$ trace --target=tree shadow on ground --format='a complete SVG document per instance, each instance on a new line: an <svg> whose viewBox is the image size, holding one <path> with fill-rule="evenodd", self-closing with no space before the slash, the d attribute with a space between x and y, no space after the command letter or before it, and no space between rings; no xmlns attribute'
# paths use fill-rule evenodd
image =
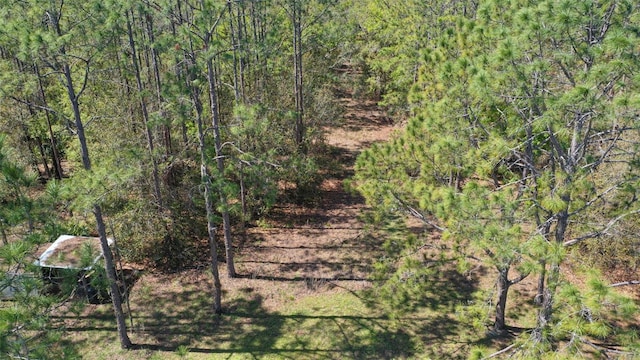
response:
<svg viewBox="0 0 640 360"><path fill-rule="evenodd" d="M448 264L440 264L438 270L427 275L420 277L420 281L409 284L381 282L379 287L375 287L364 291L365 304L371 308L385 308L390 315L398 318L405 330L413 335L413 340L421 344L422 349L421 353L431 358L446 359L466 359L469 349L474 345L464 334L469 334L468 324L462 321L456 313L457 307L466 304L473 298L473 294L477 291L478 275L473 276L462 274L454 269ZM402 289L406 285L409 289ZM390 293L387 289L394 289Z"/></svg>
<svg viewBox="0 0 640 360"><path fill-rule="evenodd" d="M270 357L304 359L386 359L405 358L416 354L418 348L411 336L385 316L347 315L328 315L311 312L286 314L267 310L264 306L262 296L247 287L242 296L227 302L223 314L218 316L213 313L209 299L203 291L189 290L155 299L143 308L138 308L133 316L135 325L129 335L136 345L130 354L135 358L135 351L177 352L182 347L193 353L236 355L251 358ZM86 315L75 317L76 326L68 327L66 331L78 333L92 333L81 336L87 342L100 336L105 343L115 336L114 318L106 305ZM79 339L75 345L88 346Z"/></svg>

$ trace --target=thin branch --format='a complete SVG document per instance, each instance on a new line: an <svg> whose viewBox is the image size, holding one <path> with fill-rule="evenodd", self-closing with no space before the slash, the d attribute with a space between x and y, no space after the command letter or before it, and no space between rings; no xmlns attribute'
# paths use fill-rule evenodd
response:
<svg viewBox="0 0 640 360"><path fill-rule="evenodd" d="M631 280L633 281L628 281L620 282L609 285L609 287L616 287L634 285L640 285L640 280Z"/></svg>
<svg viewBox="0 0 640 360"><path fill-rule="evenodd" d="M424 214L418 210L409 205L398 197L397 195L392 192L390 193L394 198L405 210L408 214L418 219L424 223L440 231L445 231L446 229L428 220Z"/></svg>
<svg viewBox="0 0 640 360"><path fill-rule="evenodd" d="M516 278L508 281L511 287L512 284L513 285L517 284L526 278L530 275L530 272L526 272L528 273L521 274Z"/></svg>
<svg viewBox="0 0 640 360"><path fill-rule="evenodd" d="M573 167L574 163L570 163L574 159L570 159L568 155L556 137L554 132L550 125L548 125L547 128L548 133L550 142L553 147L558 155L559 161L560 159L560 164L563 170L568 173L572 173L571 169L566 167L569 166Z"/></svg>
<svg viewBox="0 0 640 360"><path fill-rule="evenodd" d="M7 96L16 102L29 106L55 114L64 118L67 120L62 114L49 107L44 106L25 100L18 98L14 96Z"/></svg>
<svg viewBox="0 0 640 360"><path fill-rule="evenodd" d="M593 348L600 352L613 353L613 354L624 355L634 355L634 353L632 352L618 350L607 345L603 346L592 342L583 337L580 337L579 340L585 344L592 347Z"/></svg>
<svg viewBox="0 0 640 360"><path fill-rule="evenodd" d="M602 199L609 193L612 191L617 189L620 185L620 183L616 183L593 198L585 203L584 205L574 211L573 211L568 215L570 216L574 216L581 212L590 207L596 202Z"/></svg>
<svg viewBox="0 0 640 360"><path fill-rule="evenodd" d="M483 360L493 358L507 352L513 348L518 344L516 343L514 343L505 348L494 353L488 356L483 358Z"/></svg>
<svg viewBox="0 0 640 360"><path fill-rule="evenodd" d="M86 66L82 85L79 91L77 92L75 101L78 101L80 97L83 93L87 87L89 74L90 64L91 58L87 59L78 58L81 60L85 62Z"/></svg>
<svg viewBox="0 0 640 360"><path fill-rule="evenodd" d="M260 159L259 159L255 156L242 150L236 146L234 142L226 142L222 144L221 143L220 149L224 148L225 146L229 146L233 148L234 150L243 155L247 155L252 157L254 159L259 163L264 163L273 167L277 168L281 167L281 165L264 160ZM230 157L239 161L240 162L250 166L251 166L255 165L249 161L241 159L236 158L232 156L230 156ZM228 156L222 156L221 157L225 158Z"/></svg>
<svg viewBox="0 0 640 360"><path fill-rule="evenodd" d="M616 8L616 4L614 1L610 6L605 15L603 18L603 24L600 30L600 32L598 38L598 42L601 42L604 38L611 24L611 19L613 15Z"/></svg>
<svg viewBox="0 0 640 360"><path fill-rule="evenodd" d="M606 234L615 224L627 216L635 214L640 213L640 209L638 209L618 216L607 223L607 225L602 229L598 231L590 233L574 239L569 240L563 243L565 247L574 245L584 240L599 237Z"/></svg>

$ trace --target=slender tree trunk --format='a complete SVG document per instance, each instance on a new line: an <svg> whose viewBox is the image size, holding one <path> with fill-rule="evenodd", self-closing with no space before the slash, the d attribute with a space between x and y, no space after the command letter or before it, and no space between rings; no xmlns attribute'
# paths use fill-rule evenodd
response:
<svg viewBox="0 0 640 360"><path fill-rule="evenodd" d="M132 344L127 334L125 317L122 308L122 295L118 285L114 259L108 243L105 226L100 206L95 203L93 210L97 223L97 227L102 250L105 260L105 264L112 264L109 266L105 266L109 281L112 301L113 305L116 310L116 319L119 338L122 348L127 349L132 347Z"/></svg>
<svg viewBox="0 0 640 360"><path fill-rule="evenodd" d="M260 52L262 41L263 28L260 14L259 3L252 1L250 4L250 13L253 37L253 46L255 49L253 59L253 65L252 70L250 73L251 79L253 86L253 94L259 98L262 98L262 82L264 78L263 73L264 68L261 59Z"/></svg>
<svg viewBox="0 0 640 360"><path fill-rule="evenodd" d="M205 186L205 197L206 211L208 215L208 219L207 224L209 240L211 261L211 268L214 281L214 312L217 314L221 314L222 310L221 303L221 295L222 291L220 278L218 270L217 253L217 246L215 237L216 235L216 227L212 219L212 216L214 212L211 199L211 183L210 176L206 175ZM206 172L206 167L203 166L202 171Z"/></svg>
<svg viewBox="0 0 640 360"><path fill-rule="evenodd" d="M494 325L493 330L496 334L503 334L506 330L505 313L506 315L506 306L510 284L508 277L509 269L507 268L505 269L498 269L498 273L499 272L497 285L498 287L498 300L496 304L496 312Z"/></svg>
<svg viewBox="0 0 640 360"><path fill-rule="evenodd" d="M240 90L239 59L238 53L239 43L238 36L234 22L233 10L231 1L228 1L227 4L229 16L230 38L232 48L233 64L234 95L236 103L237 104L240 98Z"/></svg>
<svg viewBox="0 0 640 360"><path fill-rule="evenodd" d="M214 288L214 309L215 313L220 314L222 310L221 303L221 293L222 295L221 283L218 268L217 248L216 237L216 227L213 220L215 212L212 201L212 185L210 173L208 169L205 152L206 148L205 140L205 136L203 128L203 107L200 98L199 90L195 87L191 87L191 93L196 111L196 123L198 130L198 140L201 164L201 177L204 187L204 195L207 220L207 226L210 250L211 262L211 266ZM191 54L193 59L195 59L195 55L192 49ZM187 86L189 86L191 79L187 78Z"/></svg>
<svg viewBox="0 0 640 360"><path fill-rule="evenodd" d="M159 208L163 208L163 202L160 185L159 172L154 150L154 141L152 132L149 126L149 119L148 110L144 95L144 90L141 78L140 69L138 65L136 48L131 23L127 13L127 28L129 40L129 44L131 49L131 57L134 70L142 114L145 131L150 158L152 165L152 172L154 188L154 194Z"/></svg>
<svg viewBox="0 0 640 360"><path fill-rule="evenodd" d="M546 280L546 286L542 292L542 306L538 313L537 324L532 334L535 341L543 343L546 339L546 331L551 322L553 311L556 290L559 284L560 276L560 262L554 259L549 265ZM567 228L569 215L567 210L564 210L559 213L554 236L557 243L562 243ZM567 195L560 197L568 204L570 200Z"/></svg>
<svg viewBox="0 0 640 360"><path fill-rule="evenodd" d="M537 292L535 297L534 300L534 304L538 305L539 306L543 304L545 286L546 270L546 261L541 259L540 264L541 272L538 278Z"/></svg>
<svg viewBox="0 0 640 360"><path fill-rule="evenodd" d="M63 173L60 155L59 155L55 138L55 134L53 133L52 126L51 115L49 110L45 110L45 114L50 141L50 145L52 150L52 155L53 167L55 178L59 180L62 179ZM36 72L36 76L38 79L38 83L41 100L45 108L49 108L48 107L44 91L44 88L38 65L34 63L34 67Z"/></svg>
<svg viewBox="0 0 640 360"><path fill-rule="evenodd" d="M0 217L0 233L2 240L3 245L7 246L8 244L8 240L6 232L4 223L4 219L1 219Z"/></svg>
<svg viewBox="0 0 640 360"><path fill-rule="evenodd" d="M299 151L303 153L305 152L304 141L305 136L303 96L303 81L302 58L302 26L301 22L302 16L302 5L300 0L292 0L292 13L293 35L293 42L294 54L293 58L294 68L294 88L296 112L295 129L295 140Z"/></svg>
<svg viewBox="0 0 640 360"><path fill-rule="evenodd" d="M243 103L246 103L246 96L245 89L246 85L245 81L245 72L247 64L246 53L247 46L246 45L246 35L247 31L245 17L245 6L244 2L240 2L237 7L237 40L239 47L239 85L240 97Z"/></svg>
<svg viewBox="0 0 640 360"><path fill-rule="evenodd" d="M213 220L215 212L212 201L212 184L211 179L206 162L204 132L202 122L202 112L200 109L197 116L198 133L201 162L201 178L204 185L204 194L207 217L207 227L209 240L211 261L211 267L214 283L214 310L216 314L220 314L222 310L221 305L221 283L218 268L217 252L216 233L216 227Z"/></svg>
<svg viewBox="0 0 640 360"><path fill-rule="evenodd" d="M43 144L42 140L38 135L35 139L37 144L40 155L41 158L43 163L45 175L46 175L47 179L51 179L51 170L49 166L45 150Z"/></svg>
<svg viewBox="0 0 640 360"><path fill-rule="evenodd" d="M246 236L245 229L245 222L249 220L249 218L247 214L246 193L245 185L244 180L244 164L241 162L239 166L240 176L240 185L241 207L242 214L241 225L241 230L244 236Z"/></svg>
<svg viewBox="0 0 640 360"><path fill-rule="evenodd" d="M160 59L157 51L155 47L151 45L150 50L150 54L152 70L154 77L157 104L163 121L161 128L163 142L165 150L165 155L167 158L171 155L172 149L171 130L170 126L165 123L165 112L163 108L164 99L162 95L162 85L160 73ZM155 43L155 37L153 27L153 18L148 14L146 18L147 31L150 45Z"/></svg>
<svg viewBox="0 0 640 360"><path fill-rule="evenodd" d="M212 58L206 59L207 67L207 77L209 88L209 98L214 136L214 144L218 176L224 176L224 160L222 152L222 147L220 131L220 123L217 99L216 80ZM230 219L227 199L222 184L222 179L220 179L218 189L222 208L223 226L225 242L225 252L227 264L227 268L228 276L232 278L236 276L233 255L233 251L230 224ZM207 40L207 48L209 42Z"/></svg>
<svg viewBox="0 0 640 360"><path fill-rule="evenodd" d="M176 78L178 83L187 83L186 71L183 71L183 67L181 65L184 56L178 51L180 47L178 43L176 43L175 46L176 51L174 57L174 70ZM171 22L171 29L173 37L177 38L178 35L176 26L184 22L181 5L181 1L177 0L175 6L173 9L177 17ZM188 146L189 140L187 129L187 121L186 117L180 118L180 133L183 147Z"/></svg>
<svg viewBox="0 0 640 360"><path fill-rule="evenodd" d="M122 306L121 295L118 288L114 262L104 228L104 224L101 210L99 204L94 204L94 212L100 236L100 241L105 260L105 266L109 283L112 290L111 297L117 324L118 335L119 335L121 346L124 349L132 348L132 344L127 334L125 318ZM65 77L68 96L72 106L77 134L80 144L83 167L87 172L91 172L91 164L83 125L81 117L78 96L75 91L69 65L66 62L63 66L63 72ZM57 33L60 35L59 28Z"/></svg>
<svg viewBox="0 0 640 360"><path fill-rule="evenodd" d="M81 149L81 155L82 163L86 171L87 170L91 170L91 163L88 150L86 138L84 131L84 126L82 122L81 117L78 99L76 95L70 68L66 62L63 66L63 70L66 81L66 86L73 113L78 137Z"/></svg>
<svg viewBox="0 0 640 360"><path fill-rule="evenodd" d="M229 22L233 52L233 65L234 87L234 92L235 104L245 104L244 92L244 88L242 50L242 24L240 8L241 4L238 4L237 17L237 22L234 26L233 8L230 0L228 2ZM240 194L242 213L240 225L242 233L244 234L244 223L246 219L246 202L244 180L244 164L240 161L239 168ZM238 140L237 147L242 149L243 145L241 140ZM241 123L241 119L237 118L235 120Z"/></svg>
<svg viewBox="0 0 640 360"><path fill-rule="evenodd" d="M545 342L548 340L547 329L549 327L553 312L554 300L555 291L559 282L560 274L560 265L557 263L552 263L549 268L547 280L547 286L543 289L542 305L538 314L536 327L532 333L532 338L539 343Z"/></svg>

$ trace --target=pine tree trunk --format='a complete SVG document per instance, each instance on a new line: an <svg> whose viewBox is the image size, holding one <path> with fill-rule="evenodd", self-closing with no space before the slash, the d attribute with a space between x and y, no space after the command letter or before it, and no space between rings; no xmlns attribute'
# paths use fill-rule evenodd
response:
<svg viewBox="0 0 640 360"><path fill-rule="evenodd" d="M145 132L149 154L152 165L152 173L154 188L154 194L159 208L163 208L163 202L160 185L159 172L154 150L155 149L153 135L149 125L149 116L146 102L143 94L144 90L141 78L140 69L138 63L136 48L131 23L127 13L127 28L129 40L129 44L131 49L131 55L138 92L138 96L140 97L140 104L143 117Z"/></svg>
<svg viewBox="0 0 640 360"><path fill-rule="evenodd" d="M160 73L160 58L156 49L153 45L155 42L155 37L153 27L153 19L151 15L147 15L146 18L147 32L150 45L150 55L152 68L148 71L153 73L155 86L157 104L162 118L165 119L165 112L163 108L164 100L162 94L162 85ZM163 122L161 129L165 155L167 158L171 155L172 149L171 130L170 126ZM153 9L149 9L150 12Z"/></svg>
<svg viewBox="0 0 640 360"><path fill-rule="evenodd" d="M214 287L214 310L216 314L220 314L222 310L221 303L221 283L218 268L217 248L216 237L216 227L213 221L215 212L212 202L212 188L211 177L208 169L205 152L205 137L203 127L203 108L200 99L200 94L198 88L192 88L191 92L196 111L196 123L198 131L198 140L201 164L201 179L204 185L204 195L207 220L207 226L209 241L211 261L211 265ZM195 60L195 55L192 50L192 56ZM189 78L186 83L190 83Z"/></svg>
<svg viewBox="0 0 640 360"><path fill-rule="evenodd" d="M506 330L505 313L506 315L506 306L510 284L508 277L509 268L504 269L499 269L498 280L497 284L498 288L498 300L496 304L496 309L495 320L493 330L495 334L503 334Z"/></svg>
<svg viewBox="0 0 640 360"><path fill-rule="evenodd" d="M40 155L41 158L43 163L45 175L46 175L47 179L51 179L51 170L49 166L45 150L43 144L42 140L38 135L35 139L37 144Z"/></svg>
<svg viewBox="0 0 640 360"><path fill-rule="evenodd" d="M52 150L52 159L53 165L54 175L56 179L61 180L63 175L63 171L61 165L61 159L58 151L54 133L52 127L51 115L49 110L45 110L45 114L50 141L50 145ZM45 108L49 108L48 107L40 73L39 68L36 63L34 66L36 74L38 81L39 90L42 103Z"/></svg>
<svg viewBox="0 0 640 360"><path fill-rule="evenodd" d="M95 203L93 211L96 219L98 232L100 240L102 251L104 255L106 272L109 282L112 302L116 313L116 318L118 333L122 349L127 349L132 347L132 344L127 334L125 318L122 308L122 295L119 287L116 273L115 264L111 250L108 243L106 231L100 206Z"/></svg>
<svg viewBox="0 0 640 360"><path fill-rule="evenodd" d="M201 110L197 117L199 137L199 143L201 158L201 178L204 184L204 194L207 217L207 225L209 240L211 263L211 267L214 285L214 310L216 314L220 314L222 312L221 303L221 283L218 268L217 252L216 233L216 227L213 221L214 215L215 213L212 202L212 187L211 178L207 169L205 151L204 133L202 123Z"/></svg>
<svg viewBox="0 0 640 360"><path fill-rule="evenodd" d="M265 38L265 31L264 22L262 19L262 14L259 2L252 1L250 4L250 14L253 32L253 44L256 49L259 49ZM253 93L259 98L263 98L263 87L264 79L266 79L265 73L266 67L266 57L260 55L260 51L254 51L253 66L253 71L251 72L253 85L254 89Z"/></svg>
<svg viewBox="0 0 640 360"><path fill-rule="evenodd" d="M4 221L3 219L0 219L0 233L2 240L3 245L6 246L9 244L5 228Z"/></svg>
<svg viewBox="0 0 640 360"><path fill-rule="evenodd" d="M553 310L555 299L555 293L559 284L560 276L560 263L557 259L549 264L546 280L546 286L542 292L542 305L538 315L537 324L532 335L537 342L547 342L547 330L551 322L553 314ZM568 224L569 215L566 209L557 214L557 221L554 238L557 243L562 243ZM568 196L566 195L560 197L568 204L569 200Z"/></svg>
<svg viewBox="0 0 640 360"><path fill-rule="evenodd" d="M122 302L115 275L115 267L105 233L101 210L98 204L94 204L94 212L100 236L101 246L103 250L105 261L105 267L112 292L111 297L117 324L118 335L119 335L121 346L124 349L132 348L132 344L127 334L125 318L122 306ZM91 164L83 124L81 118L78 96L75 91L69 65L66 62L63 66L63 72L65 77L68 96L72 106L78 139L80 143L83 167L87 172L91 171Z"/></svg>
<svg viewBox="0 0 640 360"><path fill-rule="evenodd" d="M237 40L239 47L239 85L240 97L243 103L247 102L246 101L246 83L245 74L247 65L246 52L246 35L247 31L245 17L245 7L244 2L239 2L237 9Z"/></svg>
<svg viewBox="0 0 640 360"><path fill-rule="evenodd" d="M542 305L544 297L545 284L546 272L546 261L542 260L540 261L541 271L541 272L538 279L537 291L536 295L534 299L534 304L538 305L538 306Z"/></svg>
<svg viewBox="0 0 640 360"><path fill-rule="evenodd" d="M224 176L224 161L222 151L222 147L220 129L220 123L217 98L216 79L212 58L206 59L207 69L207 79L209 87L209 98L214 136L214 144L218 176ZM234 266L232 242L230 224L230 218L228 208L227 198L222 185L222 181L218 181L218 188L220 200L222 208L223 226L225 245L225 256L227 264L227 268L228 276L232 278L236 276L235 266ZM205 42L208 49L210 38Z"/></svg>
<svg viewBox="0 0 640 360"><path fill-rule="evenodd" d="M302 38L301 9L302 5L300 0L292 0L292 13L293 35L293 42L294 54L293 58L294 66L294 88L296 112L295 129L295 141L299 151L303 153L305 152L304 146L305 128L303 120L304 113L303 98L303 81L302 58Z"/></svg>
<svg viewBox="0 0 640 360"><path fill-rule="evenodd" d="M233 62L233 80L234 94L236 105L239 101L240 97L239 61L238 56L239 49L238 51L239 43L238 36L234 22L233 10L231 2L232 1L228 1L227 4L229 16L230 38L232 50Z"/></svg>

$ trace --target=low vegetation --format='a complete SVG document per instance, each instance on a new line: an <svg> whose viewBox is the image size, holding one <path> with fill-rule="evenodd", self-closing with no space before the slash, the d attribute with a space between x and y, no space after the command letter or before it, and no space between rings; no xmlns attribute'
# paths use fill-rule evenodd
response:
<svg viewBox="0 0 640 360"><path fill-rule="evenodd" d="M640 8L631 0L456 1L452 0L324 0L214 1L208 0L0 1L0 152L0 354L11 359L408 358L460 359L509 358L634 358L640 354L638 300L639 133ZM76 273L52 287L33 261L48 244L63 234L97 237L105 251L110 237L116 240L90 286L100 287L100 300L88 305Z"/></svg>

